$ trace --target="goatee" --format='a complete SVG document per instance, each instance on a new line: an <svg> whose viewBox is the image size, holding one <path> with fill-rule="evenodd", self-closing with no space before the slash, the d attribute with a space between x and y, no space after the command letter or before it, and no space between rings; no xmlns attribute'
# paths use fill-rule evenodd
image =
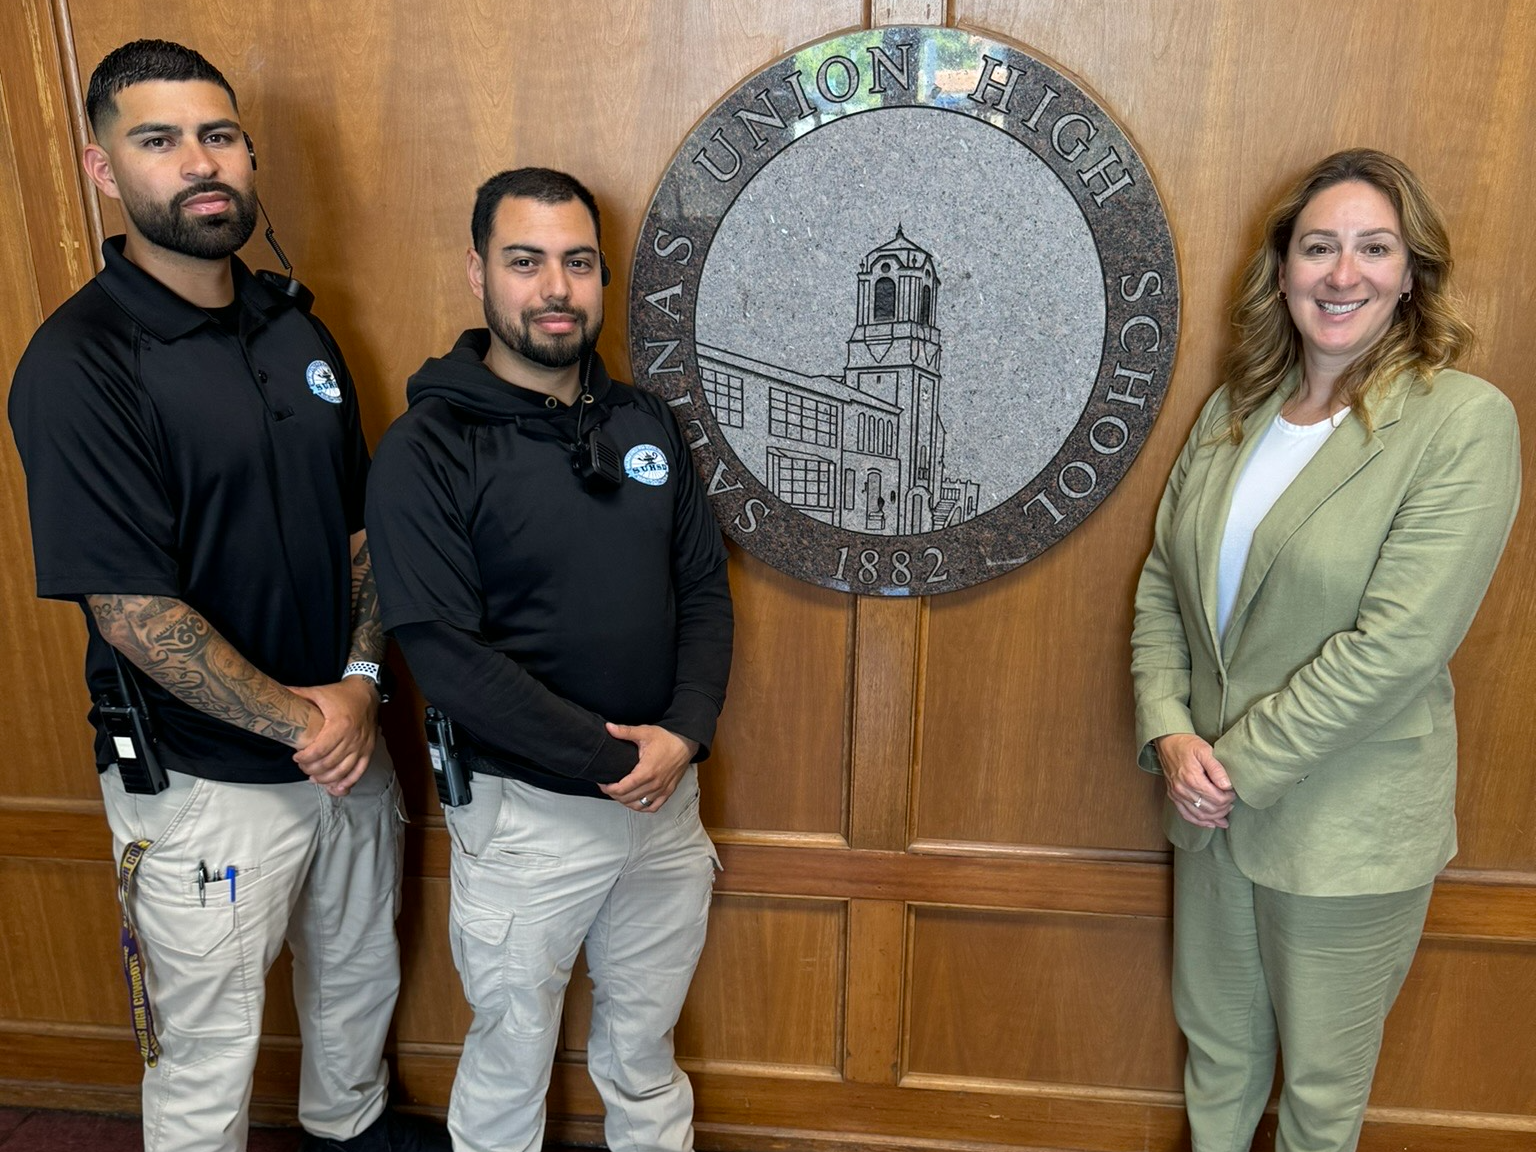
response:
<svg viewBox="0 0 1536 1152"><path fill-rule="evenodd" d="M527 308L516 321L496 307L487 292L484 301L484 313L488 327L509 349L530 362L551 369L567 368L580 362L594 351L601 328L601 320L592 323L586 311L574 308ZM576 331L559 337L536 332L534 321L544 315L560 315L572 317L576 325Z"/></svg>
<svg viewBox="0 0 1536 1152"><path fill-rule="evenodd" d="M205 181L189 187L177 194L167 206L125 198L122 206L141 234L150 242L164 249L195 258L213 260L230 256L243 246L255 230L257 210L255 191L243 193L224 183ZM229 197L230 207L213 216L191 216L182 211L183 205L192 197L216 192Z"/></svg>

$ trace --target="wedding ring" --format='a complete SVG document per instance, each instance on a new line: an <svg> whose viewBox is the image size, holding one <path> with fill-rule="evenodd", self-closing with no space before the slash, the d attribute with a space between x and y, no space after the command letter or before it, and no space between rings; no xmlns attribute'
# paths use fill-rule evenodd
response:
<svg viewBox="0 0 1536 1152"><path fill-rule="evenodd" d="M648 797L642 797L639 801L639 805L643 808L648 808L651 803L651 799Z"/></svg>
<svg viewBox="0 0 1536 1152"><path fill-rule="evenodd" d="M1202 806L1202 798L1198 796L1193 799L1193 807L1199 810ZM648 803L646 801L642 800L642 804Z"/></svg>

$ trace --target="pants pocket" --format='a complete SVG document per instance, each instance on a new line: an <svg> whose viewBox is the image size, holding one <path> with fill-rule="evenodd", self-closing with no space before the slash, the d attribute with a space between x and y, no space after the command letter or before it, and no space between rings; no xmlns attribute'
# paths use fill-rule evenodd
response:
<svg viewBox="0 0 1536 1152"><path fill-rule="evenodd" d="M446 826L456 851L472 858L479 857L494 837L499 827L503 800L499 778L482 775L476 777L472 789L472 801L468 804L455 807L444 807L443 812Z"/></svg>
<svg viewBox="0 0 1536 1152"><path fill-rule="evenodd" d="M173 831L187 820L192 809L201 799L206 781L179 773L169 773L170 785L158 794L128 793L115 766L100 774L100 780L106 814L117 845L117 854L120 858L123 845L136 840L160 841L168 831Z"/></svg>
<svg viewBox="0 0 1536 1152"><path fill-rule="evenodd" d="M161 1032L191 1037L236 1039L251 1036L255 1027L251 980L237 918L237 904L228 900L227 889L209 890L206 904L180 899L160 888L140 892L134 902L136 925L148 965L148 987Z"/></svg>
<svg viewBox="0 0 1536 1152"><path fill-rule="evenodd" d="M506 1007L505 970L505 943L512 921L512 912L489 908L467 897L462 883L456 877L450 886L450 942L453 961L461 977L466 1000L477 1013L500 1014Z"/></svg>

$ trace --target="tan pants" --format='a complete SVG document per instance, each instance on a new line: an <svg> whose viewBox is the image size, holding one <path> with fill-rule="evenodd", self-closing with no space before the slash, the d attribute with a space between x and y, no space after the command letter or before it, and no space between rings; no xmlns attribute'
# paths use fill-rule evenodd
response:
<svg viewBox="0 0 1536 1152"><path fill-rule="evenodd" d="M1284 1068L1276 1152L1351 1152L1357 1145L1387 1016L1409 970L1424 924L1432 886L1386 894L1332 897L1299 896L1255 885L1235 867L1224 832L1218 829L1205 851L1175 851L1174 1009L1189 1046L1184 1085L1194 1152L1247 1152L1272 1089L1277 1048Z"/></svg>
<svg viewBox="0 0 1536 1152"><path fill-rule="evenodd" d="M637 812L609 800L555 794L515 781L476 775L471 805L445 810L453 845L450 920L453 957L474 1015L452 1091L447 1124L457 1152L535 1152L542 1147L545 1105L566 987L583 940L594 988L587 1068L605 1104L605 1138L611 1152L688 1152L693 1146L691 1085L673 1059L672 1034L703 945L716 861L714 849L699 820L697 773L691 766L665 806L655 813Z"/></svg>
<svg viewBox="0 0 1536 1152"><path fill-rule="evenodd" d="M399 904L403 813L391 761L381 740L367 772L348 797L337 799L309 782L268 785L228 784L170 772L170 787L154 796L126 793L115 767L102 774L102 787L117 858L130 840L153 840L135 876L129 902L147 966L148 989L163 1052L156 1066L145 1070L142 1097L145 1152L244 1152L265 993L265 976L286 939L294 959L294 994L303 1043L298 1117L308 1132L347 1139L368 1126L384 1109L387 1074L382 1051L399 987L399 958L394 926ZM233 893L227 880L198 885L200 866L214 873L236 868Z"/></svg>

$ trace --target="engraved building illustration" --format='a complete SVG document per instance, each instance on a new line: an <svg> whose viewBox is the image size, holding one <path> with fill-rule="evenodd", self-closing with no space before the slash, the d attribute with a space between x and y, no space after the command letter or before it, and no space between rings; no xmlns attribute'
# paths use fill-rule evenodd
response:
<svg viewBox="0 0 1536 1152"><path fill-rule="evenodd" d="M703 390L718 424L739 456L781 501L821 521L853 531L887 535L929 533L976 517L980 484L950 476L945 467L947 435L940 411L942 343L936 321L940 283L932 255L907 238L898 224L894 238L863 256L857 277L856 325L847 341L847 361L842 374L809 376L725 349L699 344L697 354Z"/></svg>

